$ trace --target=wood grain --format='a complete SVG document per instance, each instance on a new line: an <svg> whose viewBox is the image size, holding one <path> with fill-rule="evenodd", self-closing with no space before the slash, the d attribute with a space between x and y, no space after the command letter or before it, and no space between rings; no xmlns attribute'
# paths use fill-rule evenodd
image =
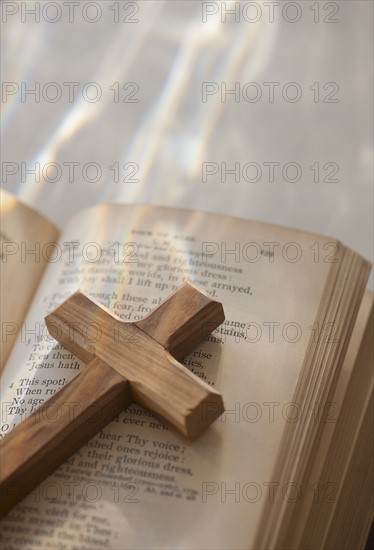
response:
<svg viewBox="0 0 374 550"><path fill-rule="evenodd" d="M222 396L176 360L189 352L224 320L223 306L192 285L187 283L144 319L136 323L126 323L81 291L78 291L46 317L47 327L51 335L78 357L88 363L76 377L5 437L0 446L1 482L1 514L5 513L116 415L134 401L148 409L188 441L196 437L224 411ZM59 411L59 416L52 422L48 411Z"/></svg>
<svg viewBox="0 0 374 550"><path fill-rule="evenodd" d="M149 315L142 320L133 324L158 342L176 358L180 359L191 353L202 340L224 321L224 315L222 304L214 300L207 294L191 284L186 284L173 294ZM167 324L162 319L168 319Z"/></svg>
<svg viewBox="0 0 374 550"><path fill-rule="evenodd" d="M4 439L1 445L1 515L3 515L52 472L64 461L101 429L131 402L129 383L120 375L97 358L88 365L72 380L43 404L38 410L29 416L8 435Z"/></svg>

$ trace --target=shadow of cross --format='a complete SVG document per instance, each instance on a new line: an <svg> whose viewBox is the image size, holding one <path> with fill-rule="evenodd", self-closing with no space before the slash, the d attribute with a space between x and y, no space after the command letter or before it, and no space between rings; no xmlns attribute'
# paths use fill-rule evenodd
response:
<svg viewBox="0 0 374 550"><path fill-rule="evenodd" d="M144 319L133 323L126 323L81 291L75 293L45 318L50 334L87 364L72 380L7 435L2 441L0 447L1 483L1 515L8 511L65 460L132 402L142 405L166 423L188 441L194 439L212 422L221 415L224 409L221 395L185 368L178 360L190 353L202 339L224 321L224 312L221 304L187 282Z"/></svg>

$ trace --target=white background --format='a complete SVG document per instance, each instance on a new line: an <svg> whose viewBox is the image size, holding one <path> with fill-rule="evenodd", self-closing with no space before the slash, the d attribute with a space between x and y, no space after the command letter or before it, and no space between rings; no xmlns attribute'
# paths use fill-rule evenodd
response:
<svg viewBox="0 0 374 550"><path fill-rule="evenodd" d="M67 2L2 2L2 184L62 227L73 212L88 205L105 202L141 202L184 207L236 215L308 230L338 238L372 261L373 207L372 185L373 171L372 47L373 35L373 5L371 1L309 2L216 2L147 0L138 2L82 2L77 7ZM204 162L216 163L217 173L203 180L202 170ZM296 177L291 164L283 175L282 170L287 163L297 163L303 173L298 181L286 181ZM221 162L229 169L239 163L240 174L222 176ZM40 98L22 93L40 84ZM274 182L270 181L268 163L277 162ZM34 167L40 164L40 179L24 172ZM204 81L216 92L203 100ZM74 99L69 99L67 82L75 82ZM67 163L78 162L71 182ZM324 181L333 166L339 168L332 181ZM320 168L319 181L315 183L311 166ZM122 102L133 89L136 103ZM118 163L120 181L115 181L114 163ZM270 83L274 83L274 101L269 100ZM238 92L221 96L225 86ZM52 101L57 89L63 91L60 100ZM119 88L118 103L113 96L117 81ZM127 181L135 167L134 181ZM303 95L294 102L295 91ZM255 162L247 173L244 166ZM102 95L94 102L97 89Z"/></svg>

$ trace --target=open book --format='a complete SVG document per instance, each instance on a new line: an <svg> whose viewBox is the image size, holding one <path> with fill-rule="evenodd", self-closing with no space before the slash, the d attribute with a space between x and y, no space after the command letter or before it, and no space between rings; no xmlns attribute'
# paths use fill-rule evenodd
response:
<svg viewBox="0 0 374 550"><path fill-rule="evenodd" d="M370 424L373 385L370 364L373 295L364 292L371 264L337 241L317 235L256 222L200 212L141 205L101 205L82 211L72 218L58 237L56 228L4 192L2 235L2 292L7 300L3 306L2 342L7 346L1 382L2 408L1 433L3 437L29 413L76 375L84 364L47 335L43 317L80 287L124 320L138 321L185 281L191 281L223 303L226 321L183 361L186 367L222 393L227 411L196 441L187 445L141 407L133 404L33 491L3 519L1 531L4 548L290 548L363 548L372 518Z"/></svg>

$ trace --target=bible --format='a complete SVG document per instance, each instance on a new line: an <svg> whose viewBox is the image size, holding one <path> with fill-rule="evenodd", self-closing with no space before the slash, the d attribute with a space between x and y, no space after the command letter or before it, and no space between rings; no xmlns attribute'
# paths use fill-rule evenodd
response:
<svg viewBox="0 0 374 550"><path fill-rule="evenodd" d="M224 306L226 320L180 361L191 371L223 396L225 411L213 425L189 445L138 404L131 404L22 500L2 519L1 538L4 548L343 548L364 547L372 516L372 446L371 425L373 380L371 375L373 311L372 293L364 292L371 264L337 240L288 228L215 214L145 205L99 205L77 212L61 231L31 209L3 191L1 243L2 351L1 397L2 401L1 435L4 440L12 430L78 374L85 363L49 335L43 319L79 288L126 322L137 323L184 283L195 284ZM86 335L95 346L101 326L89 321ZM49 408L48 421L57 422L60 411Z"/></svg>

